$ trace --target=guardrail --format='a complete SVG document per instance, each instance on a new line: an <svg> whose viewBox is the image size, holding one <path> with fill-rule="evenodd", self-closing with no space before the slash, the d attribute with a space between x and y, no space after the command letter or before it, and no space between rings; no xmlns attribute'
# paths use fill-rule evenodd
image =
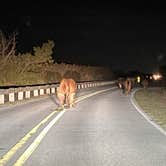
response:
<svg viewBox="0 0 166 166"><path fill-rule="evenodd" d="M0 105L7 103L13 103L17 101L25 100L29 99L33 97L37 97L39 96L55 94L56 96L56 88L60 85L58 84L50 84L52 85L39 86L35 86L29 87L31 86L15 88L3 89L0 90ZM111 85L115 84L115 81L100 81L96 82L89 82L77 83L77 89L80 89L94 87L98 86Z"/></svg>

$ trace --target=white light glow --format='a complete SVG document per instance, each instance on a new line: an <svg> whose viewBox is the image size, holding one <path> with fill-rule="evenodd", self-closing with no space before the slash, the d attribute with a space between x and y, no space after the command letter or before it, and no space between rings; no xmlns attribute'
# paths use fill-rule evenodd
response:
<svg viewBox="0 0 166 166"><path fill-rule="evenodd" d="M162 77L162 75L158 73L159 74L153 74L153 79L156 80L160 80Z"/></svg>

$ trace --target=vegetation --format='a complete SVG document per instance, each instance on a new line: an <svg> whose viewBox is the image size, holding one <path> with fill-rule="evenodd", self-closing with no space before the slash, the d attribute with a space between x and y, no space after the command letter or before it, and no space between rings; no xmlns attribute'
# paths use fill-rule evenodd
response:
<svg viewBox="0 0 166 166"><path fill-rule="evenodd" d="M139 105L145 112L148 115L157 123L162 127L165 129L166 129L166 95L166 88L155 88L151 89L143 89L136 92L135 97L136 100Z"/></svg>
<svg viewBox="0 0 166 166"><path fill-rule="evenodd" d="M64 77L71 77L78 81L84 81L105 80L109 80L113 77L110 69L101 67L95 67L82 65L68 64L63 63L59 64L54 61L52 57L53 49L55 45L54 41L49 40L40 46L35 46L31 52L23 53L16 53L16 38L17 34L13 33L10 37L6 37L2 31L0 31L0 86L10 86L15 85L13 86L19 85L17 86L23 85L42 84L55 83L60 81Z"/></svg>

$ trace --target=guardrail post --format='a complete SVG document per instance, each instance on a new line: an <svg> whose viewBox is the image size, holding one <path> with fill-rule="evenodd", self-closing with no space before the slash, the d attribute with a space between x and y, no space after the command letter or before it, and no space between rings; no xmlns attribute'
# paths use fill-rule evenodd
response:
<svg viewBox="0 0 166 166"><path fill-rule="evenodd" d="M1 95L0 96L0 104L4 104L5 100L4 102L4 94L3 94Z"/></svg>
<svg viewBox="0 0 166 166"><path fill-rule="evenodd" d="M25 97L26 99L30 98L30 91L26 91L25 93Z"/></svg>
<svg viewBox="0 0 166 166"><path fill-rule="evenodd" d="M23 91L19 91L21 92L18 92L18 100L23 100Z"/></svg>
<svg viewBox="0 0 166 166"><path fill-rule="evenodd" d="M15 100L15 94L13 93L9 93L9 102L14 102Z"/></svg>
<svg viewBox="0 0 166 166"><path fill-rule="evenodd" d="M33 89L33 94L35 97L38 96L38 90L36 88L34 91Z"/></svg>
<svg viewBox="0 0 166 166"><path fill-rule="evenodd" d="M50 94L50 88L47 88L46 90L46 94Z"/></svg>
<svg viewBox="0 0 166 166"><path fill-rule="evenodd" d="M39 91L40 95L44 95L44 89L40 89Z"/></svg>
<svg viewBox="0 0 166 166"><path fill-rule="evenodd" d="M52 87L51 89L51 93L54 94L55 94L55 87Z"/></svg>

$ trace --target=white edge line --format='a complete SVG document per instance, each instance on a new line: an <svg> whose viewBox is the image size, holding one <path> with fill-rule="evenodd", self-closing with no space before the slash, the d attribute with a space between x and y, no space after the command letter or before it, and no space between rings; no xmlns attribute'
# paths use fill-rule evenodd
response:
<svg viewBox="0 0 166 166"><path fill-rule="evenodd" d="M152 125L163 134L166 136L166 131L153 121L152 120L138 105L134 97L135 92L139 90L140 89L136 89L136 90L132 92L130 99L131 102L138 112Z"/></svg>

